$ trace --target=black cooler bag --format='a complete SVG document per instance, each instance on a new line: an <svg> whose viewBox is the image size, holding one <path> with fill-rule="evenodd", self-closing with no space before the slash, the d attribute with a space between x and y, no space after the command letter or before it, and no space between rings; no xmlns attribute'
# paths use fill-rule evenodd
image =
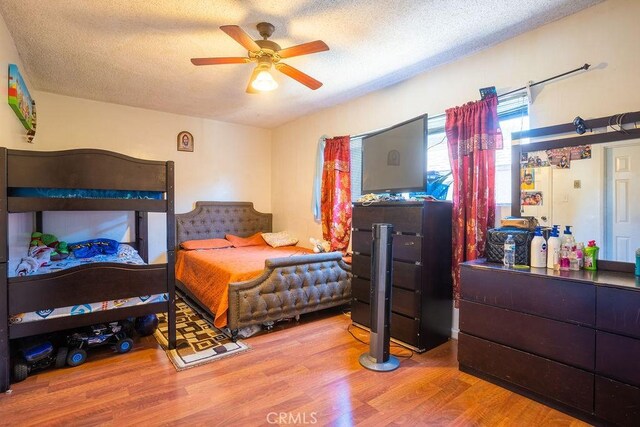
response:
<svg viewBox="0 0 640 427"><path fill-rule="evenodd" d="M523 229L506 227L487 230L487 234L486 257L488 262L497 262L502 263L504 256L504 243L510 233L512 235L516 245L515 264L522 265L530 265L530 252L531 242L534 236L533 231Z"/></svg>

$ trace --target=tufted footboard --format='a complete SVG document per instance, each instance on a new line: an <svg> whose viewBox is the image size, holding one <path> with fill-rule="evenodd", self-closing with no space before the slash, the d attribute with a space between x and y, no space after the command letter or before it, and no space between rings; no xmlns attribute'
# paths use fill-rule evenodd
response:
<svg viewBox="0 0 640 427"><path fill-rule="evenodd" d="M234 332L243 327L294 317L301 314L350 303L351 295L351 268L343 262L341 252L321 253L266 260L264 274L254 279L244 282L230 283L229 290L228 326Z"/></svg>

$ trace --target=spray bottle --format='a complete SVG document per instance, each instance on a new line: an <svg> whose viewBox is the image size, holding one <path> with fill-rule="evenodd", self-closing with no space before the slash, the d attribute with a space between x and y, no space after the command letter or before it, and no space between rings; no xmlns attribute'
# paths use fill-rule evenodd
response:
<svg viewBox="0 0 640 427"><path fill-rule="evenodd" d="M584 250L584 266L585 270L597 270L597 262L599 247L596 246L595 240L590 240L587 246Z"/></svg>

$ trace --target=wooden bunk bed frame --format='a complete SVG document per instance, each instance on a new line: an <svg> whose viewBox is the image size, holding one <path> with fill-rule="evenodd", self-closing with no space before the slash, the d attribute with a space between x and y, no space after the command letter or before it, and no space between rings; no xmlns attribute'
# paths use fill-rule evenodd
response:
<svg viewBox="0 0 640 427"><path fill-rule="evenodd" d="M17 338L160 312L167 312L169 325L169 348L175 348L175 265L174 162L143 160L103 150L86 149L46 152L0 149L0 392L10 387L10 339ZM8 213L35 212L38 231L42 231L42 214L46 211L135 211L135 242L129 243L136 248L144 261L148 263L147 212L166 212L167 238L167 262L163 264L135 265L112 263L88 264L52 273L8 278ZM81 315L55 318L9 325L8 318L10 314L153 294L168 293L168 301L95 312ZM10 197L8 190L14 188L84 189L164 192L164 199L113 199L77 198Z"/></svg>
<svg viewBox="0 0 640 427"><path fill-rule="evenodd" d="M231 332L233 341L237 340L239 329L249 326L269 324L272 322L327 308L350 304L351 300L351 267L344 262L340 252L330 252L269 259L265 261L265 270L259 277L246 281L229 284L229 300L227 316L227 326ZM180 250L180 243L190 240L224 238L226 233L244 237L260 232L272 232L272 214L255 211L252 202L230 202L198 201L191 212L176 215L177 237L176 251ZM176 280L176 286L203 309L215 318L213 313L190 292L183 282ZM301 288L303 300L289 297ZM318 294L332 294L331 299L318 300Z"/></svg>

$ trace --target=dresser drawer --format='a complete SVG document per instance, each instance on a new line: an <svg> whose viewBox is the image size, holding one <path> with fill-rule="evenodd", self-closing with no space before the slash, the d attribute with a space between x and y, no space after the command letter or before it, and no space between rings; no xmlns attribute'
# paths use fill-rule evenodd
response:
<svg viewBox="0 0 640 427"><path fill-rule="evenodd" d="M611 288L600 286L597 290L597 329L604 330L640 338L640 317L638 313L640 306L640 292Z"/></svg>
<svg viewBox="0 0 640 427"><path fill-rule="evenodd" d="M393 261L392 281L393 287L399 287L410 290L417 290L421 288L422 278L422 266L417 264L398 261ZM352 261L352 273L359 277L370 279L371 273L371 256L359 254L354 254Z"/></svg>
<svg viewBox="0 0 640 427"><path fill-rule="evenodd" d="M591 326L595 326L595 286L588 284L535 276L515 271L498 271L467 266L463 265L461 269L461 294L463 299L468 301L488 304L500 307L559 320Z"/></svg>
<svg viewBox="0 0 640 427"><path fill-rule="evenodd" d="M421 261L422 242L422 238L418 236L408 235L392 235L392 256L394 260L400 260L412 262L417 262ZM371 255L372 234L368 231L353 231L352 236L352 248L354 252L366 255Z"/></svg>
<svg viewBox="0 0 640 427"><path fill-rule="evenodd" d="M640 419L640 388L628 385L595 375L595 415L600 418L620 426L637 426Z"/></svg>
<svg viewBox="0 0 640 427"><path fill-rule="evenodd" d="M417 206L413 207L405 206L388 206L390 207L378 206L365 207L355 206L353 215L352 226L355 229L370 231L374 223L388 223L393 225L394 232L411 233L417 234L422 232L422 220L423 206Z"/></svg>
<svg viewBox="0 0 640 427"><path fill-rule="evenodd" d="M392 312L390 318L390 329L391 337L420 349L419 320L406 317ZM360 324L366 327L370 327L370 305L364 302L352 300L351 317L353 322Z"/></svg>
<svg viewBox="0 0 640 427"><path fill-rule="evenodd" d="M586 327L517 312L482 304L474 303L463 300L460 304L460 331L472 335L489 340L573 366L593 371L595 364L595 330Z"/></svg>
<svg viewBox="0 0 640 427"><path fill-rule="evenodd" d="M588 372L505 346L460 332L458 343L458 359L461 366L465 366L526 389L530 391L589 413L593 413L594 403L594 375Z"/></svg>
<svg viewBox="0 0 640 427"><path fill-rule="evenodd" d="M369 255L357 254L352 255L352 274L361 278L370 279L371 273L371 258Z"/></svg>
<svg viewBox="0 0 640 427"><path fill-rule="evenodd" d="M625 382L640 387L640 340L604 332L598 331L596 337L596 370L599 374Z"/></svg>
<svg viewBox="0 0 640 427"><path fill-rule="evenodd" d="M370 282L368 279L364 279L357 277L352 277L351 287L352 289L352 297L357 299L363 301L369 302L370 296Z"/></svg>
<svg viewBox="0 0 640 427"><path fill-rule="evenodd" d="M414 292L399 288L392 287L391 294L391 311L410 317L415 318L420 318L420 295ZM352 296L361 302L370 303L370 282L371 281L359 278L352 278Z"/></svg>

